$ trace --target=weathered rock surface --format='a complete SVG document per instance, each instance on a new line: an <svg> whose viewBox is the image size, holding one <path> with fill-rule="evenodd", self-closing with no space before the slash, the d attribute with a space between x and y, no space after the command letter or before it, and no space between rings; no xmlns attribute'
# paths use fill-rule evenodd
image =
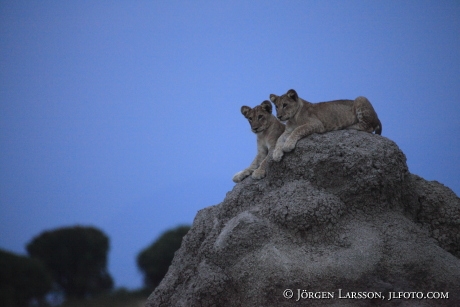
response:
<svg viewBox="0 0 460 307"><path fill-rule="evenodd" d="M248 178L235 186L222 203L200 210L175 257L166 277L150 296L146 306L232 306L460 306L460 199L448 188L437 182L429 182L408 172L405 156L394 142L384 137L361 132L344 130L311 136L300 141L294 151L285 155L280 163L270 161L267 177L259 181ZM443 295L430 292L448 292L448 299L388 299L391 292L418 292L410 295ZM358 292L373 292L368 296L383 295L378 299L339 298L354 295L363 296ZM308 291L303 295L324 296L329 298L297 298L302 289ZM287 288L293 290L293 297L289 300L282 295Z"/></svg>

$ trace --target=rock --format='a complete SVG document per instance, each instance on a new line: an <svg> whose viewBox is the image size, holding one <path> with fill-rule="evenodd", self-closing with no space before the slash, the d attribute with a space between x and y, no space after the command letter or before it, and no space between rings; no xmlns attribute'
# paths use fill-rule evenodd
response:
<svg viewBox="0 0 460 307"><path fill-rule="evenodd" d="M166 276L148 299L146 307L163 306L357 306L460 306L460 199L448 188L437 182L429 182L408 172L405 156L395 143L385 137L351 130L312 135L300 141L293 152L285 154L281 162L269 161L267 178L257 181L249 177L234 187L220 204L200 210L173 261ZM419 297L430 295L439 299L423 299ZM393 293L400 298L388 300ZM292 290L292 298L284 298L291 293L287 289Z"/></svg>

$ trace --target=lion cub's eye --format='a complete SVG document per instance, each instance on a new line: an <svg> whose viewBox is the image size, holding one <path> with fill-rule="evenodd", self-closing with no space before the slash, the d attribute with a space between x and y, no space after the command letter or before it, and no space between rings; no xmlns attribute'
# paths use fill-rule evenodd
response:
<svg viewBox="0 0 460 307"><path fill-rule="evenodd" d="M258 120L260 120L264 117L261 115L260 115L258 116Z"/></svg>
<svg viewBox="0 0 460 307"><path fill-rule="evenodd" d="M252 117L248 117L248 120L251 121L252 121Z"/></svg>
<svg viewBox="0 0 460 307"><path fill-rule="evenodd" d="M284 108L288 105L286 103L283 103L283 108Z"/></svg>

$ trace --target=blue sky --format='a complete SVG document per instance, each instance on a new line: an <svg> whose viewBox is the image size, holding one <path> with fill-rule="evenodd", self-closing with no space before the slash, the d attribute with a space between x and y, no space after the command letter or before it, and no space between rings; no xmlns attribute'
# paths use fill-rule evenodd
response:
<svg viewBox="0 0 460 307"><path fill-rule="evenodd" d="M406 155L410 171L429 180L437 180L460 194L460 1L10 1L2 0L0 4L0 248L23 254L27 243L42 231L75 224L97 226L110 237L109 270L118 286L136 288L142 285L142 277L135 264L135 257L164 231L183 223L191 224L197 211L220 202L233 187L232 176L250 164L256 152L255 137L239 110L242 105L256 106L272 93L280 95L293 87L303 99L315 102L365 96L372 102L383 125L382 135L396 142Z"/></svg>

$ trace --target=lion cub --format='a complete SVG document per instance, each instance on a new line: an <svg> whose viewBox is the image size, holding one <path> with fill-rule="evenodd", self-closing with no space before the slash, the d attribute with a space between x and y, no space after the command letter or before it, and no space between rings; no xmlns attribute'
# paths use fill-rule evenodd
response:
<svg viewBox="0 0 460 307"><path fill-rule="evenodd" d="M252 109L247 106L241 106L241 112L248 120L252 130L257 136L257 154L250 166L234 175L233 181L237 183L242 181L243 179L252 174L252 178L257 179L263 179L266 175L267 159L268 155L272 152L275 147L276 142L279 137L285 130L285 126L272 115L272 104L266 99L262 104L257 106Z"/></svg>
<svg viewBox="0 0 460 307"><path fill-rule="evenodd" d="M278 162L282 157L285 152L289 152L293 150L300 139L314 133L323 133L329 131L344 129L353 129L381 134L382 130L382 125L373 107L367 98L361 96L353 100L338 100L313 104L298 97L298 95L295 90L291 89L286 94L279 96L271 94L270 99L276 107L277 116L280 121L286 122L286 127L285 132L281 135L276 144L273 154L273 159Z"/></svg>

